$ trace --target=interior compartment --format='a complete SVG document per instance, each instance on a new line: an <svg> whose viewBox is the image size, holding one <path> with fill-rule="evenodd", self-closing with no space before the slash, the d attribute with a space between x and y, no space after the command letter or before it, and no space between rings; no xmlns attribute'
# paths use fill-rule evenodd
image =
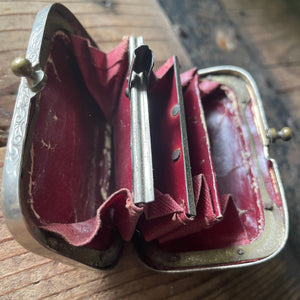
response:
<svg viewBox="0 0 300 300"><path fill-rule="evenodd" d="M147 206L146 213L139 222L139 226L146 241L159 240L160 242L191 234L210 226L222 218L219 195L216 188L216 181L211 156L207 146L208 138L204 128L204 117L200 114L201 108L194 103L196 97L193 93L189 95L193 98L190 106L185 105L190 160L192 172L194 196L197 214L195 218L188 217L185 207L186 195L186 186L183 166L182 143L179 115L172 115L172 110L178 103L178 95L176 89L176 81L173 57L157 73L158 79L149 92L151 134L152 132L153 163L155 187L159 196L152 204ZM177 161L172 161L172 152L178 149L180 150L180 155Z"/></svg>
<svg viewBox="0 0 300 300"><path fill-rule="evenodd" d="M197 214L196 218L190 218L186 212L185 182L182 155L175 162L172 158L172 152L177 149L182 150L179 117L172 115L172 109L178 102L178 93L173 58L167 61L154 75L149 89L150 118L155 194L155 202L141 207L134 206L131 192L132 176L130 145L130 101L125 94L128 65L128 40L123 41L117 48L106 54L91 46L88 40L77 36L70 36L58 31L53 37L45 72L48 77L47 84L40 94L38 116L33 132L31 151L23 170L23 192L27 198L27 204L36 223L50 234L58 235L74 246L84 246L102 250L108 248L117 235L128 241L132 238L137 225L146 241L155 241L166 251L187 251L217 248L249 243L257 238L263 230L264 220L261 197L255 181L257 170L247 140L247 132L241 118L235 93L225 86L200 79L194 71L184 77L184 99L194 192ZM266 160L260 158L269 192L275 194ZM250 129L258 136L254 124ZM247 116L253 121L253 113ZM258 151L261 146L256 139Z"/></svg>
<svg viewBox="0 0 300 300"><path fill-rule="evenodd" d="M264 221L263 201L259 187L262 183L258 183L259 173L262 172L265 186L270 198L280 207L282 205L279 194L274 185L272 178L272 163L265 158L262 144L254 118L253 104L251 99L245 111L246 125L242 117L237 97L233 89L211 79L200 79L198 77L195 84L195 78L184 86L184 92L185 108L192 99L189 91L194 81L194 91L191 95L197 95L199 105L203 109L209 142L209 147L212 157L216 178L218 192L220 196L223 218L219 223L204 230L176 239L168 239L160 241L160 248L170 252L180 252L216 249L249 244L258 238L264 230ZM252 137L255 145L255 153L251 150L250 141ZM186 109L187 119L194 118ZM193 137L189 136L189 145L195 141L190 142ZM253 155L257 155L257 163Z"/></svg>
<svg viewBox="0 0 300 300"><path fill-rule="evenodd" d="M39 95L37 116L32 135L32 143L29 157L23 169L24 182L23 187L26 196L29 209L38 226L48 231L61 236L68 242L76 247L83 245L101 250L108 248L119 233L126 239L130 239L135 229L134 218L139 216L141 209L133 205L131 193L124 185L122 189L115 190L112 138L112 132L114 127L112 116L118 100L128 67L127 40L120 44L116 51L112 51L107 55L89 45L89 41L77 36L70 36L62 32L58 32L53 36L45 71L48 77L46 86Z"/></svg>

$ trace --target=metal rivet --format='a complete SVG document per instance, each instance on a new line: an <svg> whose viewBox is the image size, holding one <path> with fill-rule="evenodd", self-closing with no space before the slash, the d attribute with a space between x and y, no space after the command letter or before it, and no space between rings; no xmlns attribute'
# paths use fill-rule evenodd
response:
<svg viewBox="0 0 300 300"><path fill-rule="evenodd" d="M239 255L243 255L244 254L244 250L242 249L238 249L237 252Z"/></svg>
<svg viewBox="0 0 300 300"><path fill-rule="evenodd" d="M128 86L125 90L125 95L128 99L129 97L129 90Z"/></svg>
<svg viewBox="0 0 300 300"><path fill-rule="evenodd" d="M177 149L173 151L172 156L172 160L175 162L179 159L181 151L180 153L180 149Z"/></svg>
<svg viewBox="0 0 300 300"><path fill-rule="evenodd" d="M272 211L273 209L274 208L272 203L266 203L265 205L264 203L264 208L265 210L269 210Z"/></svg>
<svg viewBox="0 0 300 300"><path fill-rule="evenodd" d="M172 110L172 116L175 116L179 113L179 109L180 111L179 105L175 105Z"/></svg>

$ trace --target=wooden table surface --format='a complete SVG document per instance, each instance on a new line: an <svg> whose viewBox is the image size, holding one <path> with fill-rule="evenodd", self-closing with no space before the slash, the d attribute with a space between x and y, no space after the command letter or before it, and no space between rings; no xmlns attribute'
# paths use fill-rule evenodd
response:
<svg viewBox="0 0 300 300"><path fill-rule="evenodd" d="M81 298L110 299L126 298L131 299L276 299L300 299L300 275L299 264L289 244L282 253L269 262L256 266L227 271L180 274L161 274L148 270L139 262L131 244L127 244L119 264L112 270L103 272L78 269L33 254L24 249L12 238L5 225L0 207L0 297L4 299L38 299L42 298L77 299ZM121 40L123 35L143 35L145 40L153 49L158 65L175 53L180 57L184 69L191 67L191 60L182 46L175 33L184 36L184 30L177 26L174 32L168 19L162 9L156 1L137 0L89 1L70 0L62 2L75 14L102 49L108 51ZM12 59L25 53L32 24L37 11L51 2L48 1L0 1L0 143L4 144L10 121L19 80L11 74L9 66ZM271 72L275 74L283 74L279 80L283 86L282 91L289 91L291 97L299 98L292 83L288 80L290 73L278 63L280 59L280 51L274 49L277 58L267 56ZM244 10L235 0L226 1L225 7L233 23L233 27L244 22L253 22L249 16L241 21L239 11ZM254 28L249 35L258 46L260 53L267 50L260 49L260 39L268 39L268 32L256 34ZM216 41L214 48L230 47L230 37L228 42L225 31ZM0 148L0 167L3 167L5 148ZM290 100L294 115L299 107L296 100ZM298 67L291 64L292 74L298 72ZM205 15L205 10L196 13ZM251 13L257 16L256 10ZM229 53L225 48L225 53Z"/></svg>

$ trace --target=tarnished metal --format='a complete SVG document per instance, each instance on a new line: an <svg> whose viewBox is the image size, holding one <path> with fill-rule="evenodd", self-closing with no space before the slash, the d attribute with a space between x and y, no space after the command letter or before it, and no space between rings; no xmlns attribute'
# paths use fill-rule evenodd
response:
<svg viewBox="0 0 300 300"><path fill-rule="evenodd" d="M129 53L130 63L128 83L129 91L129 96L131 103L131 150L133 182L133 193L134 203L139 205L143 203L149 203L154 201L154 191L152 162L151 143L147 89L152 68L153 68L154 60L152 53L148 46L144 45L142 37L135 38L130 36L129 45ZM196 212L189 154L187 134L183 99L180 80L179 65L176 57L174 63L176 87L178 102L171 112L174 117L179 114L180 122L180 131L182 143L182 153L184 164L184 172L186 187L187 209L187 214L190 218L196 216ZM172 158L175 163L181 153L175 149L174 152L178 156L177 159Z"/></svg>
<svg viewBox="0 0 300 300"><path fill-rule="evenodd" d="M32 66L31 62L27 59L23 57L18 57L12 61L11 69L16 76L25 77L27 80L28 87L34 92L38 92L42 90L46 83L47 77L45 73L40 69L38 65L34 66Z"/></svg>
<svg viewBox="0 0 300 300"><path fill-rule="evenodd" d="M152 158L151 143L148 100L147 89L150 75L154 62L152 52L147 46L143 44L143 38L141 37L135 38L130 36L129 45L129 53L130 65L128 82L131 113L131 153L132 165L133 187L133 195L134 203L138 205L145 203L149 203L154 201L154 190L153 175Z"/></svg>
<svg viewBox="0 0 300 300"><path fill-rule="evenodd" d="M291 129L292 128L287 127L283 127L280 131L278 131L274 128L270 128L267 133L267 137L269 138L272 143L276 142L277 139L280 139L284 141L288 141L293 137L293 133Z"/></svg>
<svg viewBox="0 0 300 300"><path fill-rule="evenodd" d="M189 152L188 140L186 124L185 112L183 100L182 90L180 78L179 63L177 57L175 57L174 62L174 67L176 82L176 87L178 98L178 103L180 123L180 130L182 142L182 151L181 155L183 156L184 168L186 187L187 209L186 214L192 218L196 216L196 209L194 197L193 185L191 168Z"/></svg>

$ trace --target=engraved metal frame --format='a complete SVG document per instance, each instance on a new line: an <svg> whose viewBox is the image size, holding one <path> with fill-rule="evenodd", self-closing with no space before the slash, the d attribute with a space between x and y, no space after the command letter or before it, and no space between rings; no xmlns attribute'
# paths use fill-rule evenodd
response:
<svg viewBox="0 0 300 300"><path fill-rule="evenodd" d="M26 200L20 192L22 184L21 178L24 162L29 154L33 120L30 120L30 112L34 109L34 118L38 114L36 104L39 99L39 92L33 92L29 87L26 79L23 77L20 84L17 97L9 135L3 172L2 189L2 208L7 226L14 237L19 243L29 250L43 256L77 266L90 266L96 268L106 268L111 266L116 263L122 247L121 239L119 237L107 251L98 251L82 247L74 247L69 245L61 239L49 238L45 232L37 227L31 219L24 204ZM93 46L97 47L95 43L72 13L61 4L53 4L41 10L37 15L34 23L27 50L26 57L31 63L35 70L44 69L49 53L49 45L54 32L61 30L68 34L73 33L88 38Z"/></svg>
<svg viewBox="0 0 300 300"><path fill-rule="evenodd" d="M275 204L273 210L264 210L265 220L265 228L261 235L254 241L250 244L221 249L174 253L169 253L162 250L153 242L148 243L140 240L136 241L137 248L140 257L146 266L157 271L166 272L180 272L206 270L225 269L254 265L269 260L278 254L282 249L287 241L288 233L288 213L284 191L276 161L269 157L269 152L268 147L271 142L267 135L269 129L266 119L260 95L254 80L248 72L241 68L233 66L220 66L198 70L199 77L219 77L219 82L225 84L234 83L249 94L253 105L255 122L264 150L264 157L272 162L274 173L274 185L278 189L282 202L282 207L278 208ZM261 191L263 204L268 204L271 200L268 195L265 188L262 174L260 174L258 180L260 191ZM244 110L249 102L241 100L242 94L238 95L242 115ZM254 155L254 159L259 170L256 152L254 148L254 141L250 139L251 150Z"/></svg>

